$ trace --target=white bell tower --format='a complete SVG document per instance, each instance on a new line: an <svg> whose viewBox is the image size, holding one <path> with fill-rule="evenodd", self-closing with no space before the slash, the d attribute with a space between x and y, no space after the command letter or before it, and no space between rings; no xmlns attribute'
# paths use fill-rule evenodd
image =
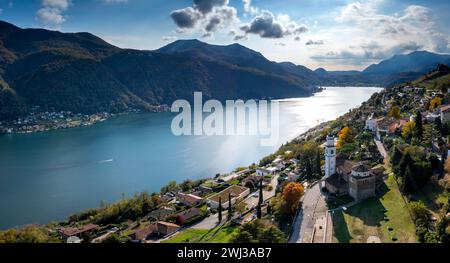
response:
<svg viewBox="0 0 450 263"><path fill-rule="evenodd" d="M327 178L335 174L336 172L336 152L335 139L333 135L328 135L327 138L325 149L325 178Z"/></svg>

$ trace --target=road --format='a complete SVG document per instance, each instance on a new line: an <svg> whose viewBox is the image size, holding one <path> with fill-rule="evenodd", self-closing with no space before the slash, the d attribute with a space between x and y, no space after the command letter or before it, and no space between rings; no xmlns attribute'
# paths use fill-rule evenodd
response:
<svg viewBox="0 0 450 263"><path fill-rule="evenodd" d="M310 243L313 238L314 228L317 219L325 214L327 210L325 201L320 191L321 184L318 183L308 190L305 193L302 204L302 209L300 209L295 219L291 236L288 243Z"/></svg>
<svg viewBox="0 0 450 263"><path fill-rule="evenodd" d="M386 158L388 155L386 150L382 142L375 139L375 141L374 139L376 145L378 149L378 150L383 157L383 158L387 159Z"/></svg>

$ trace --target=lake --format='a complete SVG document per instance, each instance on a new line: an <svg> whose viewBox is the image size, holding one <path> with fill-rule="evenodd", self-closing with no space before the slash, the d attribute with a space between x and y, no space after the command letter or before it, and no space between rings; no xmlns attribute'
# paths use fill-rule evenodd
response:
<svg viewBox="0 0 450 263"><path fill-rule="evenodd" d="M117 117L93 126L31 134L9 135L0 135L0 229L32 223L46 223L50 221L64 220L70 215L85 209L99 206L102 201L111 202L118 200L124 195L129 196L141 191L156 192L171 180L181 182L186 179L198 179L213 176L218 173L229 173L237 167L249 165L274 152L284 143L322 122L332 120L358 106L381 89L369 87L333 87L308 98L280 100L280 139L278 145L270 147L261 147L259 136L174 136L171 132L172 113L139 114Z"/></svg>

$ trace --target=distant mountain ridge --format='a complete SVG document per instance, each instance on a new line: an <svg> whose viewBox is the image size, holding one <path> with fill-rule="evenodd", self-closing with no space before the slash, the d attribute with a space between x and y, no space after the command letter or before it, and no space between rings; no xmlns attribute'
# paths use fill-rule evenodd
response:
<svg viewBox="0 0 450 263"><path fill-rule="evenodd" d="M316 86L333 85L391 85L397 82L416 78L418 74L424 74L433 63L450 64L449 56L423 52L419 52L406 55L397 56L369 67L363 71L327 71L323 69L311 70L306 67L288 62L279 63L268 60L260 53L238 44L224 46L212 45L196 40L179 40L153 51L145 51L119 48L89 33L65 33L40 29L22 29L6 22L0 21L0 120L16 118L27 113L31 106L37 106L46 111L61 110L84 113L109 112L121 112L133 108L147 110L152 110L156 105L169 104L178 99L192 100L194 91L202 91L205 99L212 98L221 100L232 99L250 99L281 98L309 96L316 90ZM411 61L408 65L408 59L411 55Z"/></svg>

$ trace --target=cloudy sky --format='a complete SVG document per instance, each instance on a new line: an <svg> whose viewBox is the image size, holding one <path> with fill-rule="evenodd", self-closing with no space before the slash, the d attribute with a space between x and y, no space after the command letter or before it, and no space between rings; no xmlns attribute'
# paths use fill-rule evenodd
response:
<svg viewBox="0 0 450 263"><path fill-rule="evenodd" d="M156 49L177 39L187 39L196 38L212 44L226 45L237 42L260 52L268 58L275 61L289 61L315 69L321 67L331 70L363 69L368 65L390 57L394 54L403 54L418 50L425 50L441 53L450 53L450 21L449 16L450 0L370 0L366 1L348 0L25 0L0 0L0 20L4 20L25 28L42 27L69 32L89 31L120 47L151 50Z"/></svg>

